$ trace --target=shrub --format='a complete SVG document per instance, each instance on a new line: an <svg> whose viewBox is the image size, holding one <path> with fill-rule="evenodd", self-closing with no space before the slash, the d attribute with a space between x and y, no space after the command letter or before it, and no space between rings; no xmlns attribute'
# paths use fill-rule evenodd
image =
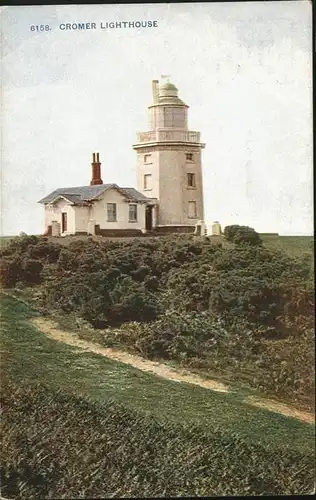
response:
<svg viewBox="0 0 316 500"><path fill-rule="evenodd" d="M232 225L230 226L226 226L224 230L224 235L227 241L240 245L248 245L255 246L262 245L262 241L259 234L252 228L247 226Z"/></svg>
<svg viewBox="0 0 316 500"><path fill-rule="evenodd" d="M2 250L1 248L1 254L4 255L11 255L15 253L22 253L26 251L29 245L36 245L39 241L40 239L36 236L30 235L32 236L24 235L22 236L13 238Z"/></svg>
<svg viewBox="0 0 316 500"><path fill-rule="evenodd" d="M30 284L37 284L41 282L41 273L43 268L43 264L39 261L34 259L26 259L22 261L21 270L21 281Z"/></svg>
<svg viewBox="0 0 316 500"><path fill-rule="evenodd" d="M22 276L22 268L21 259L16 256L14 257L3 257L1 260L0 274L2 286L6 288L10 288L15 286L17 282L21 280Z"/></svg>

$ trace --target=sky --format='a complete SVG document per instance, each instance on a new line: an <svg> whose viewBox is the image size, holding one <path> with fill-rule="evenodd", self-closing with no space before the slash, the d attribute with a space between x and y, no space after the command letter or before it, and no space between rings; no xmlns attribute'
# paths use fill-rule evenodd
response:
<svg viewBox="0 0 316 500"><path fill-rule="evenodd" d="M189 129L201 132L201 141L207 145L202 153L205 217L207 224L217 220L224 226L231 224L249 225L260 232L277 232L281 234L313 234L312 133L312 9L310 1L120 5L11 6L1 9L2 41L2 88L1 235L28 234L41 234L44 230L44 207L36 202L56 188L86 185L90 182L92 152L100 152L103 182L136 187L136 152L132 149L137 132L148 131L147 108L152 102L151 81L167 73L179 90L179 97L189 105ZM157 21L157 27L148 28L101 29L99 24L111 21ZM60 30L60 24L96 22L97 30ZM32 26L49 25L49 31L31 31Z"/></svg>

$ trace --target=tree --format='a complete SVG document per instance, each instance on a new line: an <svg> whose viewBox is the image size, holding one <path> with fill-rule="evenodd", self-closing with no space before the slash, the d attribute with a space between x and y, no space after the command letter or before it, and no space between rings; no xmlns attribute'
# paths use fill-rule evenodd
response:
<svg viewBox="0 0 316 500"><path fill-rule="evenodd" d="M7 288L14 287L21 277L22 270L21 265L21 259L15 256L13 257L5 257L1 259L0 274L0 280L2 287Z"/></svg>
<svg viewBox="0 0 316 500"><path fill-rule="evenodd" d="M224 235L227 241L240 245L246 245L257 246L262 245L262 241L259 234L252 228L247 226L232 225L230 226L226 226L224 230Z"/></svg>

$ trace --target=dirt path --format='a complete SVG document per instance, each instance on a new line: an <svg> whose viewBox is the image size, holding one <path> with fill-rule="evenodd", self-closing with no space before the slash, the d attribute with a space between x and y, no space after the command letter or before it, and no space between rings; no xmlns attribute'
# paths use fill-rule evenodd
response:
<svg viewBox="0 0 316 500"><path fill-rule="evenodd" d="M175 369L169 367L165 364L148 360L136 355L119 350L110 348L104 348L97 344L77 338L75 334L69 331L60 330L54 322L45 318L35 318L31 321L37 328L52 339L77 347L84 351L89 351L132 366L143 371L152 373L168 380L172 380L178 382L184 382L192 384L218 392L230 392L229 386L214 380L206 380L185 370ZM315 423L315 416L310 413L301 411L281 403L266 399L250 396L243 402L253 406L264 408L270 411L280 413L286 416L292 417L308 423Z"/></svg>
<svg viewBox="0 0 316 500"><path fill-rule="evenodd" d="M53 322L44 318L35 318L32 323L49 337L67 344L78 347L86 351L93 352L132 366L143 371L153 373L163 378L179 382L186 382L216 391L223 392L228 392L228 387L218 381L206 380L187 372L174 369L167 366L166 364L147 360L139 356L115 349L103 347L97 344L87 341L79 339L72 333L58 329Z"/></svg>
<svg viewBox="0 0 316 500"><path fill-rule="evenodd" d="M267 409L271 411L280 413L286 416L293 417L302 421L309 423L315 423L315 416L310 413L301 411L288 406L282 403L267 399L262 399L255 396L250 396L243 401L254 406Z"/></svg>

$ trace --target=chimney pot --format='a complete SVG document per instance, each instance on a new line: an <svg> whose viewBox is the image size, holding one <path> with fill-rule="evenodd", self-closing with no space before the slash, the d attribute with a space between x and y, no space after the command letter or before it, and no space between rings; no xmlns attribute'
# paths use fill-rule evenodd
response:
<svg viewBox="0 0 316 500"><path fill-rule="evenodd" d="M101 178L101 165L99 161L99 153L93 153L92 172L92 178L90 184L91 185L102 185L103 183L102 179Z"/></svg>

